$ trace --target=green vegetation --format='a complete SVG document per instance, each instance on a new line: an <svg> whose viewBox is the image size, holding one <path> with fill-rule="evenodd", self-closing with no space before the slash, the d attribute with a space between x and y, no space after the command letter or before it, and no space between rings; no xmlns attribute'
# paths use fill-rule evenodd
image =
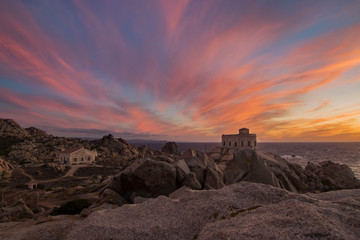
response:
<svg viewBox="0 0 360 240"><path fill-rule="evenodd" d="M58 215L65 214L73 215L78 214L85 208L88 208L90 205L89 201L85 199L77 199L75 200L69 201L64 204L62 204L59 208L55 207L51 213L52 216Z"/></svg>

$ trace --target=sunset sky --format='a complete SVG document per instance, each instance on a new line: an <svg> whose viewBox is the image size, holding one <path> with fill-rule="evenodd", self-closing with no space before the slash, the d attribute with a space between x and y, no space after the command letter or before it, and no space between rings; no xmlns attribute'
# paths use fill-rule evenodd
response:
<svg viewBox="0 0 360 240"><path fill-rule="evenodd" d="M250 1L211 0L179 1L165 0L94 1L0 0L0 118L12 118L24 127L34 126L59 136L99 137L112 132L116 137L182 141L221 141L221 134L236 133L239 128L246 127L258 135L258 141L360 141L360 1Z"/></svg>

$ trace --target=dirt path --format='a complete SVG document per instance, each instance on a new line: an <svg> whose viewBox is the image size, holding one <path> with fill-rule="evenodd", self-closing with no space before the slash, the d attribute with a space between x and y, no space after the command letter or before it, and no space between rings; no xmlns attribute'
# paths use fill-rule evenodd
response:
<svg viewBox="0 0 360 240"><path fill-rule="evenodd" d="M70 165L70 168L65 175L57 178L44 180L38 180L34 179L31 175L27 174L22 168L19 168L22 174L30 178L31 180L25 184L29 185L33 185L41 183L45 183L57 181L67 177L74 177L78 179L84 179L89 177L78 177L74 176L74 174L79 168L86 167L91 167L89 166L98 167L104 167L101 165L93 165L95 164L90 165L86 164L87 165Z"/></svg>
<svg viewBox="0 0 360 240"><path fill-rule="evenodd" d="M27 183L25 184L28 184L32 182L37 181L33 178L34 177L30 175L25 172L23 168L17 167L16 170L17 170L23 175L30 178L30 181Z"/></svg>

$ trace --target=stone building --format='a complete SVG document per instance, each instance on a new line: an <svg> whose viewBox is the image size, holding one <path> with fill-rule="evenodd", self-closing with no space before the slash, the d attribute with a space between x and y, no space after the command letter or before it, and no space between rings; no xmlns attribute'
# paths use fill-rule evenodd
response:
<svg viewBox="0 0 360 240"><path fill-rule="evenodd" d="M239 128L239 134L222 135L222 143L223 147L234 148L236 149L241 148L251 148L255 149L257 144L256 139L256 134L251 134L249 133L249 129L245 128L241 128L240 130Z"/></svg>
<svg viewBox="0 0 360 240"><path fill-rule="evenodd" d="M83 147L76 147L72 148L66 149L65 150L59 153L59 163L62 164L84 164L95 163L95 158L97 154L96 150L91 151L86 149Z"/></svg>

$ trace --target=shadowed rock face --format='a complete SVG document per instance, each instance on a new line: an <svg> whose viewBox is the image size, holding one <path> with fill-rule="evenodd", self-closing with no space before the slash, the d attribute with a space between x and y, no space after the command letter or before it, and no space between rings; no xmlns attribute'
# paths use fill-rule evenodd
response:
<svg viewBox="0 0 360 240"><path fill-rule="evenodd" d="M162 148L162 152L169 154L173 154L177 155L181 153L180 152L178 145L174 142L169 142L165 144Z"/></svg>
<svg viewBox="0 0 360 240"><path fill-rule="evenodd" d="M67 237L67 239L199 239L249 239L312 239L316 238L337 239L360 239L359 229L360 225L360 190L347 190L318 194L312 194L304 195L293 193L267 185L247 182L241 182L217 190L199 191L191 190L184 187L171 194L169 198L161 196L155 199L150 199L140 204L132 205L125 205L116 209L98 211L93 213L78 226L74 228Z"/></svg>

